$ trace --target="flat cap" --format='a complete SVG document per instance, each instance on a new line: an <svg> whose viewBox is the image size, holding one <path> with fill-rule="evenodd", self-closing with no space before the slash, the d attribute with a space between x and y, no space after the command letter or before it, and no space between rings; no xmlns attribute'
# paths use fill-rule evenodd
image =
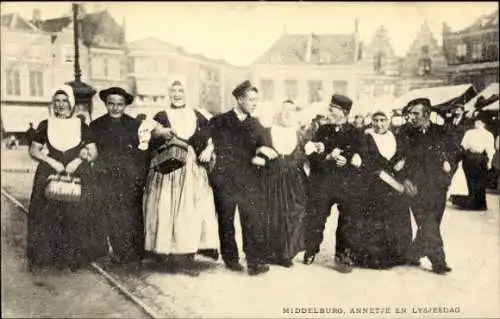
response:
<svg viewBox="0 0 500 319"><path fill-rule="evenodd" d="M258 92L258 89L248 80L246 80L241 83L235 88L233 89L232 94L235 98L238 98L245 94L247 92L251 90Z"/></svg>
<svg viewBox="0 0 500 319"><path fill-rule="evenodd" d="M134 100L134 96L133 96L127 92L122 88L118 87L110 87L110 88L103 90L100 91L99 94L100 99L106 104L106 100L109 95L119 95L124 97L126 105L130 105L133 101Z"/></svg>
<svg viewBox="0 0 500 319"><path fill-rule="evenodd" d="M431 108L432 105L430 100L427 98L417 98L408 102L406 106L403 108L407 111L412 107L420 104L425 106L426 107Z"/></svg>
<svg viewBox="0 0 500 319"><path fill-rule="evenodd" d="M348 97L343 95L335 94L331 97L330 107L334 107L339 108L344 111L344 112L349 113L352 107L353 101Z"/></svg>

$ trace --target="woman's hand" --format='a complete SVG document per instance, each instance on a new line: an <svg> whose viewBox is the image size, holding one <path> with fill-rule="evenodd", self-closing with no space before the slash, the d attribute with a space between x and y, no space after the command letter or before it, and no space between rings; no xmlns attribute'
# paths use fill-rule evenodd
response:
<svg viewBox="0 0 500 319"><path fill-rule="evenodd" d="M54 159L50 158L47 162L57 173L61 173L65 171L65 168L63 164L58 161L57 161Z"/></svg>
<svg viewBox="0 0 500 319"><path fill-rule="evenodd" d="M174 131L170 128L163 127L159 127L155 129L156 134L166 140L170 140L176 136Z"/></svg>
<svg viewBox="0 0 500 319"><path fill-rule="evenodd" d="M271 160L276 159L279 155L278 153L271 148L266 146L263 146L258 148L256 153L258 154L262 154L264 155Z"/></svg>
<svg viewBox="0 0 500 319"><path fill-rule="evenodd" d="M252 158L252 164L253 164L260 167L265 166L266 162L265 159L264 159L260 157L256 156Z"/></svg>
<svg viewBox="0 0 500 319"><path fill-rule="evenodd" d="M77 157L79 158L76 158L69 163L67 165L65 169L64 169L68 174L72 174L76 172L76 171L82 163L83 162L81 158Z"/></svg>

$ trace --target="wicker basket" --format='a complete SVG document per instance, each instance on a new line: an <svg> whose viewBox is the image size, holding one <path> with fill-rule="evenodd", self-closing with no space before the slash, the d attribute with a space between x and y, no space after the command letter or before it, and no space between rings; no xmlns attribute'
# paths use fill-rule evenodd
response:
<svg viewBox="0 0 500 319"><path fill-rule="evenodd" d="M58 174L56 175L50 175L47 180L48 180L45 190L45 197L51 200L66 202L76 202L80 201L82 193L81 182L81 178L73 177L69 175L62 175Z"/></svg>
<svg viewBox="0 0 500 319"><path fill-rule="evenodd" d="M185 165L188 153L188 144L181 140L175 138L169 142L165 144L156 151L151 161L151 167L163 174L168 174L184 166Z"/></svg>

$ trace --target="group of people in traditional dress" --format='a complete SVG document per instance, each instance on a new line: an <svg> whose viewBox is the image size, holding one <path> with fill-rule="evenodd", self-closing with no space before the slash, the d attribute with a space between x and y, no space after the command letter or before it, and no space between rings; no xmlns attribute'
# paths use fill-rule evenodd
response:
<svg viewBox="0 0 500 319"><path fill-rule="evenodd" d="M272 126L264 127L252 114L258 105L258 90L249 80L239 84L232 93L237 103L233 109L208 119L185 101L188 85L184 76L173 76L168 84L170 107L156 114L152 121L136 119L124 113L135 97L117 86L100 91L99 95L108 113L87 125L73 116L74 96L69 86L56 91L53 96L51 117L38 125L29 150L31 156L40 162L35 175L28 220L28 258L30 269L46 266L75 269L109 254L114 263L139 266L144 259L154 260L159 268L192 276L199 275L194 255L200 254L216 260L221 256L227 270L244 272L235 235L235 212L239 213L248 275L267 273L270 264L291 267L298 253L304 251L303 264L313 263L322 243L325 224L334 204L339 212L336 232L335 269L343 273L350 272L354 266L380 269L400 265L419 265L421 257L428 256L434 273L443 274L452 270L446 262L440 228L446 201L446 193L461 149L446 129L430 122L431 103L427 98L417 99L406 105L408 121L396 135L389 130L389 117L383 112L372 113L372 129L364 132L346 121L353 103L347 96L333 95L324 121L316 123L303 134L293 126L294 102L287 99L281 106ZM81 200L68 202L47 198L45 190L50 175L69 175L81 178ZM166 145L186 145L183 165L165 170L161 159ZM412 241L410 207L418 227L415 240Z"/></svg>

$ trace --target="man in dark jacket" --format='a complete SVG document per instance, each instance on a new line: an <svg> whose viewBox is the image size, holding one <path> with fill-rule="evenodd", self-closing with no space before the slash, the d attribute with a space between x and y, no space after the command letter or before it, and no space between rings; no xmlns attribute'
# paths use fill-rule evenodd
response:
<svg viewBox="0 0 500 319"><path fill-rule="evenodd" d="M315 256L319 251L327 218L330 214L332 206L336 204L339 211L338 225L336 232L336 247L335 258L336 270L344 273L352 271L352 261L349 257L357 235L355 220L362 211L359 205L363 202L357 196L362 193L358 191L361 185L359 180L360 174L361 160L360 156L362 141L358 130L346 120L352 106L352 100L345 96L333 94L330 105L330 111L331 123L325 124L319 127L312 140L306 144L306 153L309 159L311 168L307 210L305 221L306 227L306 251L304 255L304 264L310 264L314 262Z"/></svg>
<svg viewBox="0 0 500 319"><path fill-rule="evenodd" d="M433 272L441 275L452 270L447 264L443 247L443 242L440 231L440 227L446 204L446 193L451 181L451 171L457 146L453 142L453 138L445 127L430 123L431 106L430 101L424 97L409 102L405 109L408 113L408 122L402 127L398 137L402 144L402 155L404 163L403 171L406 178L405 185L414 195L410 200L410 204L417 226L417 234L413 243L409 259L411 263L417 265L421 257L427 256L431 262Z"/></svg>
<svg viewBox="0 0 500 319"><path fill-rule="evenodd" d="M242 230L243 242L243 248L245 252L249 276L267 272L270 268L267 264L265 250L266 244L265 229L266 217L263 205L263 191L258 172L258 163L253 161L258 148L264 145L263 128L259 121L251 116L257 104L258 91L249 81L245 81L235 88L232 93L238 103L232 110L214 117L210 120L210 132L214 145L214 151L216 158L215 165L210 175L211 182L214 192L214 198L218 216L219 234L221 245L221 254L227 268L234 271L243 271L243 267L239 262L238 248L235 239L234 217L236 207L238 207Z"/></svg>

